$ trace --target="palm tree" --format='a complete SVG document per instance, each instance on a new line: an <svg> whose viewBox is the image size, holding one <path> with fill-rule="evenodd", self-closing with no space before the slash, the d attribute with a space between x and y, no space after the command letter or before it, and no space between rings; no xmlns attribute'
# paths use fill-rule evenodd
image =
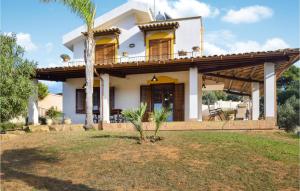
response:
<svg viewBox="0 0 300 191"><path fill-rule="evenodd" d="M92 104L94 73L95 50L94 32L93 34L94 21L96 10L94 3L90 0L41 0L41 1L46 3L51 2L58 2L63 4L76 14L85 22L87 30L86 33L85 51L86 73L86 120L85 129L89 129L93 128L93 119Z"/></svg>
<svg viewBox="0 0 300 191"><path fill-rule="evenodd" d="M155 129L154 138L157 138L157 134L163 122L166 122L171 113L171 109L169 108L163 108L159 110L155 110L152 114L151 116L152 120L155 124Z"/></svg>
<svg viewBox="0 0 300 191"><path fill-rule="evenodd" d="M147 104L142 103L140 107L134 110L131 109L123 111L122 114L126 119L127 120L133 124L135 128L140 134L140 141L144 141L145 140L144 133L142 125L142 121L145 113L146 112Z"/></svg>

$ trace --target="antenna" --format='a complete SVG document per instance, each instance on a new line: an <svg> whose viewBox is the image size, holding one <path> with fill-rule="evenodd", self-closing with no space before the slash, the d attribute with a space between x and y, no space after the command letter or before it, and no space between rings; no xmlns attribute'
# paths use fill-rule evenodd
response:
<svg viewBox="0 0 300 191"><path fill-rule="evenodd" d="M155 19L156 15L156 11L155 13L156 9L155 11L156 4L156 0L154 0L154 9L153 7L154 11L154 20L157 20Z"/></svg>

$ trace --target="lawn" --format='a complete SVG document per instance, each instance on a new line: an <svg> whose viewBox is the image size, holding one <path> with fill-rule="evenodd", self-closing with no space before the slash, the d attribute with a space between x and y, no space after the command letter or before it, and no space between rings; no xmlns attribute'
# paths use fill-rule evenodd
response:
<svg viewBox="0 0 300 191"><path fill-rule="evenodd" d="M299 165L298 161L299 149L299 139L289 134L281 132L203 132L199 131L179 132L160 132L165 139L156 143L137 144L136 132L119 133L92 131L90 132L77 132L35 133L23 135L1 144L1 191L14 190L46 190L57 191L70 190L74 191L119 190L299 190Z"/></svg>

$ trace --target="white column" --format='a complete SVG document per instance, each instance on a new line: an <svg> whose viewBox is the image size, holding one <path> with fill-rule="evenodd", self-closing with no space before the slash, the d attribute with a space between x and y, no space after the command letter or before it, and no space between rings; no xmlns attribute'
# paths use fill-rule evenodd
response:
<svg viewBox="0 0 300 191"><path fill-rule="evenodd" d="M275 67L274 63L267 62L265 63L264 64L264 110L265 118L274 118L275 116L275 107L276 99L275 95L276 88L275 83L276 85L276 80Z"/></svg>
<svg viewBox="0 0 300 191"><path fill-rule="evenodd" d="M199 73L198 80L199 84L198 85L198 121L202 121L202 82L203 84L202 76L204 75L200 74Z"/></svg>
<svg viewBox="0 0 300 191"><path fill-rule="evenodd" d="M38 95L37 86L38 80L34 79L33 82L36 86L36 89L32 91L31 95L29 99L28 110L28 123L33 125L37 125L39 124L38 117L39 119L38 108Z"/></svg>
<svg viewBox="0 0 300 191"><path fill-rule="evenodd" d="M260 106L259 99L260 99L259 94L259 83L257 82L252 82L251 86L252 90L251 88L252 96L251 95L252 99L252 120L258 120L259 118L259 104Z"/></svg>
<svg viewBox="0 0 300 191"><path fill-rule="evenodd" d="M103 95L102 93L103 97L103 122L110 123L110 111L109 94L109 74L101 74L101 78L103 79Z"/></svg>
<svg viewBox="0 0 300 191"><path fill-rule="evenodd" d="M197 120L198 118L198 70L195 66L194 68L190 68L189 73L189 120Z"/></svg>

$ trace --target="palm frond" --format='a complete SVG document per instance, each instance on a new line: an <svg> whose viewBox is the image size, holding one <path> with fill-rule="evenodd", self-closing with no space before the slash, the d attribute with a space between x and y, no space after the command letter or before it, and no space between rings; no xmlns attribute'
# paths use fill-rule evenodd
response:
<svg viewBox="0 0 300 191"><path fill-rule="evenodd" d="M151 117L153 121L155 124L155 137L157 133L161 126L163 122L166 122L171 113L171 108L163 108L159 110L155 110L152 114L152 117Z"/></svg>
<svg viewBox="0 0 300 191"><path fill-rule="evenodd" d="M129 109L122 112L122 114L126 119L127 120L133 124L137 131L141 132L142 131L143 131L142 125L142 121L145 113L146 112L147 104L142 103L140 107L136 109Z"/></svg>
<svg viewBox="0 0 300 191"><path fill-rule="evenodd" d="M96 8L94 4L91 0L40 0L45 3L54 2L58 2L63 4L69 8L70 10L76 14L86 23L88 30L91 30L93 27L95 14L96 12Z"/></svg>

